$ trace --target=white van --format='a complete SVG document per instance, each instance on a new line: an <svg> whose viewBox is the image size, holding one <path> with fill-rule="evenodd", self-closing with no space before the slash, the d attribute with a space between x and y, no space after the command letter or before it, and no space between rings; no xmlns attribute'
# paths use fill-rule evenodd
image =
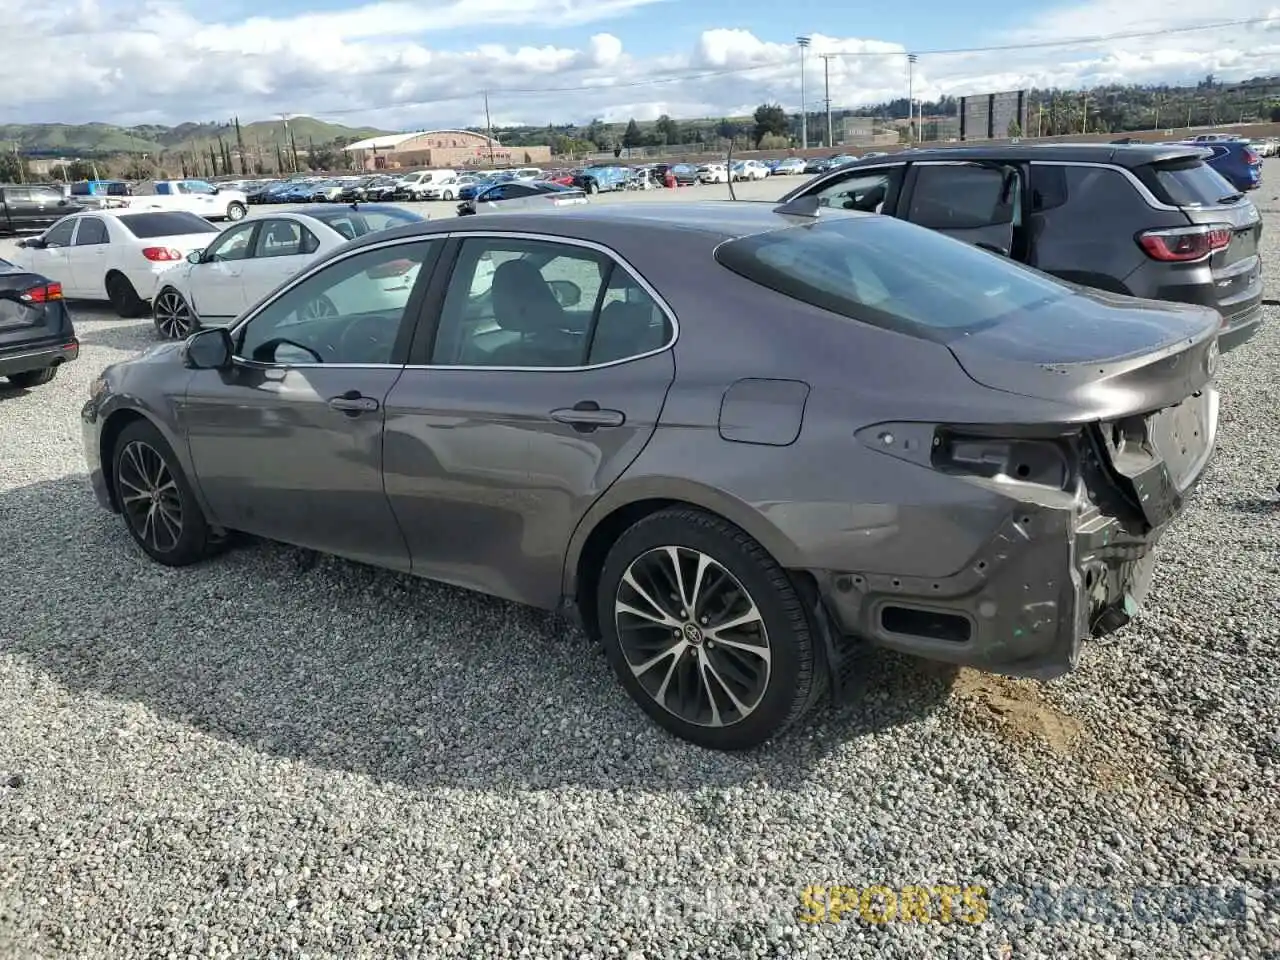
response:
<svg viewBox="0 0 1280 960"><path fill-rule="evenodd" d="M425 195L428 189L439 185L447 179L456 177L456 171L452 170L442 169L423 171L406 175L400 179L401 190L411 199L416 200L425 199Z"/></svg>

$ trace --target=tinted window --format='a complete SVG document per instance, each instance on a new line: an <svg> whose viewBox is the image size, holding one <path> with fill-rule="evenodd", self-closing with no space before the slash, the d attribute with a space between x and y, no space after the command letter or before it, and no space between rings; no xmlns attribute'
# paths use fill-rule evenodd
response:
<svg viewBox="0 0 1280 960"><path fill-rule="evenodd" d="M1032 196L1032 211L1049 210L1065 204L1068 198L1067 176L1064 166L1057 164L1033 164L1030 169L1030 181Z"/></svg>
<svg viewBox="0 0 1280 960"><path fill-rule="evenodd" d="M43 238L48 245L55 246L70 246L75 223L74 218L64 218L47 231Z"/></svg>
<svg viewBox="0 0 1280 960"><path fill-rule="evenodd" d="M3 193L6 201L11 203L18 202L27 202L31 197L31 192L29 188L23 187L3 187Z"/></svg>
<svg viewBox="0 0 1280 960"><path fill-rule="evenodd" d="M589 248L543 241L474 238L465 240L450 281L431 363L445 365L550 368L574 367L623 359L663 347L671 335L665 316L640 285L608 257Z"/></svg>
<svg viewBox="0 0 1280 960"><path fill-rule="evenodd" d="M365 251L330 263L271 302L235 334L237 355L264 363L296 364L335 363L390 363L409 300L432 246L427 240Z"/></svg>
<svg viewBox="0 0 1280 960"><path fill-rule="evenodd" d="M973 229L987 226L1012 223L1014 211L1014 190L1005 195L1006 172L995 168L960 165L922 166L918 167L916 184L911 198L908 217L912 222L933 229Z"/></svg>
<svg viewBox="0 0 1280 960"><path fill-rule="evenodd" d="M267 220L261 224L252 256L256 258L264 258L301 255L315 252L318 248L319 244L315 237L304 227L294 221L276 220Z"/></svg>
<svg viewBox="0 0 1280 960"><path fill-rule="evenodd" d="M217 233L220 229L197 215L184 212L158 212L125 214L117 218L118 222L136 237L142 239L200 233Z"/></svg>
<svg viewBox="0 0 1280 960"><path fill-rule="evenodd" d="M1018 311L1034 310L1072 295L1070 286L961 241L890 218L846 218L783 229L726 242L715 251L717 261L740 275L798 300L856 319L933 337L983 326Z"/></svg>
<svg viewBox="0 0 1280 960"><path fill-rule="evenodd" d="M33 186L28 188L30 197L34 202L49 204L56 204L64 198L62 194L57 188L42 186Z"/></svg>
<svg viewBox="0 0 1280 960"><path fill-rule="evenodd" d="M1144 180L1160 200L1177 205L1194 206L1213 206L1221 202L1224 198L1237 196L1238 192L1221 174L1200 160L1148 167L1142 171Z"/></svg>
<svg viewBox="0 0 1280 960"><path fill-rule="evenodd" d="M227 230L207 247L202 259L206 262L220 262L246 260L250 258L252 250L250 242L253 232L257 225L253 223L245 223Z"/></svg>
<svg viewBox="0 0 1280 960"><path fill-rule="evenodd" d="M816 192L820 205L843 209L857 210L867 212L879 212L889 192L891 170L882 168L875 170L860 171Z"/></svg>
<svg viewBox="0 0 1280 960"><path fill-rule="evenodd" d="M85 217L80 220L79 228L75 236L75 246L109 244L109 235L104 222L96 217Z"/></svg>

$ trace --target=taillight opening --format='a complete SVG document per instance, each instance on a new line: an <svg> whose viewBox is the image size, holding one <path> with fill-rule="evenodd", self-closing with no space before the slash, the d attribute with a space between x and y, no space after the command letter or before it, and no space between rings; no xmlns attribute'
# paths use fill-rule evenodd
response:
<svg viewBox="0 0 1280 960"><path fill-rule="evenodd" d="M56 282L30 288L19 295L18 299L25 303L32 304L41 304L64 299L62 285Z"/></svg>
<svg viewBox="0 0 1280 960"><path fill-rule="evenodd" d="M147 247L142 249L142 255L148 260L154 262L168 262L183 260L183 254L179 251L175 249L166 247Z"/></svg>
<svg viewBox="0 0 1280 960"><path fill-rule="evenodd" d="M1258 154L1251 150L1245 150L1243 154L1246 163L1253 165L1261 164L1261 158Z"/></svg>
<svg viewBox="0 0 1280 960"><path fill-rule="evenodd" d="M935 435L932 451L932 466L944 472L985 478L998 481L1039 485L1059 490L1067 490L1073 482L1074 471L1063 441L989 437L952 432L949 428L939 428Z"/></svg>
<svg viewBox="0 0 1280 960"><path fill-rule="evenodd" d="M1165 262L1194 262L1208 257L1216 252L1227 248L1231 242L1233 230L1229 224L1209 224L1184 227L1142 231L1137 237L1138 243L1151 258Z"/></svg>

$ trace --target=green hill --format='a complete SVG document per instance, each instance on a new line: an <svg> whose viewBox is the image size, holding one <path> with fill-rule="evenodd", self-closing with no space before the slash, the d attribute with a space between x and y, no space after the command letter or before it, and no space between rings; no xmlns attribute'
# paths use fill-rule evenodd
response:
<svg viewBox="0 0 1280 960"><path fill-rule="evenodd" d="M231 123L201 123L190 122L171 127L153 124L125 127L104 123L72 124L0 124L0 142L17 145L20 151L29 155L46 154L92 157L125 154L205 153L221 137L233 147L235 143L235 129ZM300 116L289 120L288 125L300 149L314 142L317 146L330 144L337 140L348 142L388 132L370 127L351 127ZM277 139L284 143L283 121L263 121L241 124L246 146L272 150Z"/></svg>

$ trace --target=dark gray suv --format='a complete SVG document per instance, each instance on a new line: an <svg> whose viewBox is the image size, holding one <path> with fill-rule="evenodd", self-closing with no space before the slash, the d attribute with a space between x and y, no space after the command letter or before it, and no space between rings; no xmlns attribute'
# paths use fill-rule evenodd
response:
<svg viewBox="0 0 1280 960"><path fill-rule="evenodd" d="M783 201L815 195L823 206L879 212L910 221L1000 253L1073 283L1133 296L1211 306L1221 314L1220 347L1224 352L1250 339L1259 328L1263 290L1259 245L1262 223L1255 205L1203 161L1204 149L1194 145L1047 144L940 148L865 159L818 177L787 194Z"/></svg>

